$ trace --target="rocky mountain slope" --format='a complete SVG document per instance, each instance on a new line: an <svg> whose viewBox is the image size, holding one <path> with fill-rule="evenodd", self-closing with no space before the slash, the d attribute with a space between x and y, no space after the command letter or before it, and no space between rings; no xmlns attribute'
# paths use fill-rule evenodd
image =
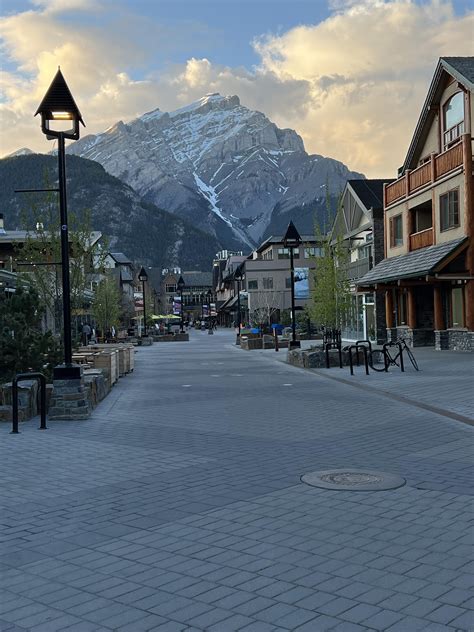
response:
<svg viewBox="0 0 474 632"><path fill-rule="evenodd" d="M110 247L117 251L122 251L133 260L150 266L163 267L178 265L186 269L206 270L210 268L213 257L221 246L213 236L198 229L186 221L166 212L149 202L144 202L132 188L106 172L102 166L96 162L73 156L67 156L68 211L80 216L85 209L90 209L92 216L92 229L101 231L109 240ZM14 194L15 189L54 187L57 180L57 160L54 156L30 154L0 160L0 208L4 215L6 229L26 229L33 204L40 205L47 203L45 194Z"/></svg>
<svg viewBox="0 0 474 632"><path fill-rule="evenodd" d="M351 171L342 163L332 159L306 153L301 137L292 129L280 129L263 114L242 106L237 96L222 97L218 94L209 94L196 102L172 112L152 111L126 124L121 121L101 134L87 136L68 147L69 152L101 163L109 173L119 177L147 200L188 220L194 225L217 236L220 242L231 248L241 244L252 245L293 219L302 233L312 231L315 218L320 220L325 213L327 193L334 200L343 188L347 179L365 176Z"/></svg>

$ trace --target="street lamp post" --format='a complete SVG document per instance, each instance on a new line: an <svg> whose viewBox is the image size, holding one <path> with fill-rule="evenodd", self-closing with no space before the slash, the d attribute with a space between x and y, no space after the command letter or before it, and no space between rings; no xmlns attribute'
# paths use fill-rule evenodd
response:
<svg viewBox="0 0 474 632"><path fill-rule="evenodd" d="M237 295L238 317L238 331L236 339L236 345L240 345L241 325L241 303L240 296L242 276L242 270L241 266L238 266L234 274L234 278L237 283L237 289L238 297Z"/></svg>
<svg viewBox="0 0 474 632"><path fill-rule="evenodd" d="M148 276L143 266L142 266L138 276L138 280L142 282L143 308L143 318L144 322L143 329L143 334L146 338L147 334L146 313L146 303L145 288L145 284L148 280Z"/></svg>
<svg viewBox="0 0 474 632"><path fill-rule="evenodd" d="M177 283L177 287L180 293L180 314L181 320L180 327L181 333L184 333L183 307L183 290L185 286L185 282L181 275Z"/></svg>
<svg viewBox="0 0 474 632"><path fill-rule="evenodd" d="M290 341L289 348L295 348L300 347L300 342L296 340L296 329L295 306L294 281L294 254L293 249L297 247L301 244L301 237L292 221L290 221L286 232L283 238L283 244L285 248L289 249L290 253L291 292L291 305L292 327L292 340Z"/></svg>
<svg viewBox="0 0 474 632"><path fill-rule="evenodd" d="M211 307L212 291L208 290L207 294L208 304L208 322L209 326L208 330L208 334L213 334L212 321L212 312Z"/></svg>
<svg viewBox="0 0 474 632"><path fill-rule="evenodd" d="M64 359L66 371L61 373L60 366L55 373L59 379L66 376L77 377L72 362L71 321L70 286L69 253L65 155L65 139L79 140L79 124L85 125L79 110L59 68L35 115L41 114L41 128L47 139L58 141L58 185L60 216L61 254L62 284ZM60 129L66 124L73 127L69 129Z"/></svg>

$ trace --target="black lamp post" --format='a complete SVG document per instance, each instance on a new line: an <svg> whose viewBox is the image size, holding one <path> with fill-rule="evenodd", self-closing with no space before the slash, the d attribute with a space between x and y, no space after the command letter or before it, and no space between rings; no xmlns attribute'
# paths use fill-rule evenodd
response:
<svg viewBox="0 0 474 632"><path fill-rule="evenodd" d="M67 371L55 370L55 376L59 379L67 376L76 377L76 373L72 367L71 320L70 287L69 252L65 154L65 139L79 140L79 124L85 125L79 110L59 68L35 115L41 114L41 129L48 140L58 139L58 170L61 248L62 286L64 342L64 363ZM73 126L69 129L61 129L66 123Z"/></svg>
<svg viewBox="0 0 474 632"><path fill-rule="evenodd" d="M207 294L208 304L208 311L209 309L208 316L208 323L209 327L208 330L208 334L213 334L212 323L212 312L211 307L212 291L208 290Z"/></svg>
<svg viewBox="0 0 474 632"><path fill-rule="evenodd" d="M294 282L294 254L293 249L298 247L302 242L301 237L292 221L290 221L286 232L283 238L283 244L285 248L289 249L290 255L291 288L291 304L292 326L292 339L289 346L291 348L300 347L300 342L296 340L296 330L295 307Z"/></svg>
<svg viewBox="0 0 474 632"><path fill-rule="evenodd" d="M183 307L183 290L185 286L185 282L181 275L177 283L177 287L180 293L180 314L181 320L180 327L181 333L184 333Z"/></svg>
<svg viewBox="0 0 474 632"><path fill-rule="evenodd" d="M144 318L143 334L146 338L147 334L146 313L146 303L145 288L145 284L148 280L148 276L143 266L139 273L138 278L142 283L143 305L143 320Z"/></svg>
<svg viewBox="0 0 474 632"><path fill-rule="evenodd" d="M204 308L205 294L204 292L200 294L201 306L201 321L205 320L204 319Z"/></svg>
<svg viewBox="0 0 474 632"><path fill-rule="evenodd" d="M242 276L242 270L241 266L238 266L234 274L234 278L237 283L237 296L238 318L238 331L236 339L236 345L240 345L241 320L241 305L240 296Z"/></svg>

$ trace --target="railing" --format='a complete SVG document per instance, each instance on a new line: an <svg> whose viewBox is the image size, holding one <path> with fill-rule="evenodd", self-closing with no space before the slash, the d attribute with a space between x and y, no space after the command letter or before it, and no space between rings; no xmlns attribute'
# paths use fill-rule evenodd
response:
<svg viewBox="0 0 474 632"><path fill-rule="evenodd" d="M440 177L459 166L463 164L463 150L462 143L458 143L443 153L437 156L435 160L437 177Z"/></svg>
<svg viewBox="0 0 474 632"><path fill-rule="evenodd" d="M409 236L410 244L410 251L411 251L427 247L433 245L433 228L429 228L419 232L414 233Z"/></svg>
<svg viewBox="0 0 474 632"><path fill-rule="evenodd" d="M369 263L369 257L363 258L348 264L346 270L347 279L355 279L360 278L366 274L370 270Z"/></svg>
<svg viewBox="0 0 474 632"><path fill-rule="evenodd" d="M410 192L415 190L427 184L431 181L431 163L429 162L422 165L409 173L409 188Z"/></svg>
<svg viewBox="0 0 474 632"><path fill-rule="evenodd" d="M424 164L412 171L408 170L403 176L394 182L389 184L385 188L385 208L396 201L404 198L424 186L431 184L451 171L463 165L463 145L461 136L460 142L438 155L432 155L430 162Z"/></svg>
<svg viewBox="0 0 474 632"><path fill-rule="evenodd" d="M20 373L15 376L12 381L12 430L10 434L19 434L18 425L18 382L26 380L37 379L40 383L40 413L41 417L39 430L43 430L47 429L46 422L46 378L42 373L36 372L30 373Z"/></svg>

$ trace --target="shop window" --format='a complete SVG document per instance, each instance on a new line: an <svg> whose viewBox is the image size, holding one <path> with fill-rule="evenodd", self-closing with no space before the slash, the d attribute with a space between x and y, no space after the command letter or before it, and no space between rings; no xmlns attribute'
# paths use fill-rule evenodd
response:
<svg viewBox="0 0 474 632"><path fill-rule="evenodd" d="M454 189L441 196L440 197L440 230L445 231L459 226L459 189Z"/></svg>

